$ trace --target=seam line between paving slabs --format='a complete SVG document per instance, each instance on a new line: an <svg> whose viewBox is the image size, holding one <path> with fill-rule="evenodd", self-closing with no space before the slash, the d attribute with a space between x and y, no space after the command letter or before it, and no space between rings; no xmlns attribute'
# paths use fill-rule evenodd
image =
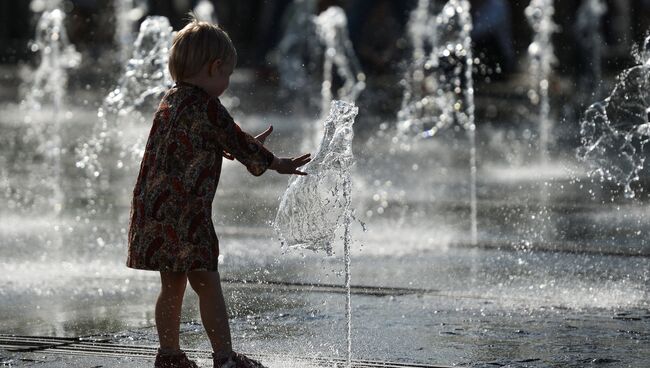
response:
<svg viewBox="0 0 650 368"><path fill-rule="evenodd" d="M221 281L226 284L255 288L271 288L276 287L281 288L287 291L333 293L347 293L346 289L344 285L291 282L267 280L262 281L242 279L229 279L225 278ZM386 296L396 296L416 294L432 294L439 293L441 290L431 289L408 288L375 286L353 285L351 289L352 294L361 295L377 296L381 297Z"/></svg>
<svg viewBox="0 0 650 368"><path fill-rule="evenodd" d="M553 302L547 298L528 298L506 297L498 295L489 295L455 294L455 292L432 289L404 288L373 286L352 286L352 295L374 296L377 297L414 295L460 299L471 299L496 302L498 300L505 300L523 302L529 302L533 300L546 303ZM241 286L250 288L269 289L276 287L285 291L294 292L307 292L330 293L345 294L346 290L344 285L330 284L316 284L274 281L237 280L233 279L222 279L223 283L230 286Z"/></svg>

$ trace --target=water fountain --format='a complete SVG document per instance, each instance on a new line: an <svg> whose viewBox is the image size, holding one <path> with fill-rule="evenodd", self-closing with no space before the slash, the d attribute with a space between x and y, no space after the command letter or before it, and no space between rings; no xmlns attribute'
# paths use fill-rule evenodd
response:
<svg viewBox="0 0 650 368"><path fill-rule="evenodd" d="M38 66L31 75L32 80L28 82L27 94L21 104L21 108L25 113L24 122L31 126L24 141L33 141L36 145L34 155L43 157L42 168L35 170L41 174L35 174L33 181L41 182L47 187L46 192L50 192L46 207L58 214L65 205L65 196L61 188L62 170L61 156L65 154L60 133L64 118L65 110L65 93L68 77L68 70L79 65L81 57L73 45L69 42L65 28L65 13L57 8L50 10L46 10L41 14L36 27L35 39L31 46L31 50L40 53L40 61ZM48 212L43 207L38 210ZM44 175L40 179L37 175Z"/></svg>
<svg viewBox="0 0 650 368"><path fill-rule="evenodd" d="M352 152L351 147L353 134L352 125L358 110L353 104L365 87L365 77L355 53L347 31L347 18L342 8L333 5L317 16L310 15L308 19L298 16L296 24L310 23L309 30L313 25L323 48L323 80L321 86L321 116L329 109L329 115L324 124L318 122L311 136L304 143L305 149L311 149L318 146L318 152L306 169L311 175L292 179L279 207L275 222L276 229L284 246L326 251L331 256L336 231L340 226L344 225L344 236L345 283L347 290L346 313L348 322L347 329L347 366L351 367L351 325L350 252L351 238L349 229L352 216L350 205ZM292 38L291 32L296 30L288 27L282 46L286 49ZM313 9L314 4L306 1L302 10L307 11ZM342 83L339 89L335 87L335 76L339 77ZM294 61L302 58L298 55L293 55ZM297 84L307 83L303 77ZM332 101L335 89L337 100ZM294 74L289 80L293 82Z"/></svg>
<svg viewBox="0 0 650 368"><path fill-rule="evenodd" d="M143 139L147 138L144 133L148 126L149 113L159 97L173 84L167 66L167 57L172 38L172 29L167 18L159 16L149 16L141 25L132 56L126 64L124 73L118 82L118 86L107 95L97 113L100 123L96 128L91 139L80 144L77 150L78 159L76 166L87 173L87 182L86 186L88 201L91 206L96 205L97 190L107 190L110 184L109 180L114 170L128 169L132 165L137 165L144 149ZM137 132L135 137L129 135L135 130ZM116 152L119 159L113 161ZM141 110L146 113L141 115Z"/></svg>
<svg viewBox="0 0 650 368"><path fill-rule="evenodd" d="M312 100L312 93L311 88L316 81L312 74L317 74L316 65L322 63L322 81L320 85L320 99L319 106L321 115L328 111L331 102L334 97L340 100L354 102L365 87L365 76L353 49L347 30L347 18L344 11L340 7L332 6L317 16L313 15L315 11L315 2L308 0L299 0L294 3L293 15L286 29L285 34L278 47L277 54L282 55L283 60L277 62L280 77L281 85L285 91L300 91L300 96L306 96L308 100ZM305 149L310 150L316 147L322 135L322 129L317 123L311 135L305 141L303 145ZM312 41L310 35L318 39L318 44Z"/></svg>
<svg viewBox="0 0 650 368"><path fill-rule="evenodd" d="M167 18L160 16L149 16L142 22L134 47L133 54L124 67L124 73L118 82L118 86L107 96L99 113L101 115L115 113L123 116L130 113L151 99L158 99L173 83L167 67L167 59L172 37L172 28Z"/></svg>
<svg viewBox="0 0 650 368"><path fill-rule="evenodd" d="M342 81L342 86L336 90L336 99L354 103L365 87L365 75L362 71L351 42L347 30L347 18L342 8L332 6L317 16L314 20L318 34L325 50L323 65L323 79L321 93L321 115L329 109L333 95L332 90L335 86L334 75L334 67L338 76ZM317 137L321 138L322 132L318 131Z"/></svg>
<svg viewBox="0 0 650 368"><path fill-rule="evenodd" d="M284 91L294 94L298 92L300 96L305 97L310 106L314 96L320 91L319 107L321 116L328 111L333 98L354 103L365 87L365 77L355 53L347 31L347 18L343 9L333 5L315 17L316 3L312 0L298 0L293 3L288 25L275 53L276 62L280 76L280 83ZM322 135L322 127L316 123L316 127L302 145L308 150L316 147ZM321 84L318 92L311 89L317 83ZM315 75L322 73L322 81L317 82ZM317 70L322 64L322 71ZM313 42L314 37L319 42Z"/></svg>
<svg viewBox="0 0 650 368"><path fill-rule="evenodd" d="M113 4L115 15L115 43L120 48L119 55L119 60L122 64L126 64L131 54L134 41L134 26L136 22L147 14L148 10L148 6L146 0L115 0Z"/></svg>
<svg viewBox="0 0 650 368"><path fill-rule="evenodd" d="M581 73L578 82L578 90L584 99L589 97L600 96L600 82L602 79L602 57L604 40L602 34L602 19L607 10L607 6L604 0L583 0L578 10L575 28L581 51L586 53L584 60L589 62L589 66L586 73Z"/></svg>
<svg viewBox="0 0 650 368"><path fill-rule="evenodd" d="M218 24L218 18L214 6L210 0L200 0L196 5L193 10L193 12L198 20L208 22L214 24Z"/></svg>
<svg viewBox="0 0 650 368"><path fill-rule="evenodd" d="M650 138L650 36L645 41L634 53L637 65L624 71L619 75L617 84L610 95L604 101L596 102L587 109L581 122L581 140L582 146L578 151L578 156L589 164L593 172L604 179L613 181L623 186L625 196L632 199L635 195L631 184L639 179L639 173L644 167L645 159L644 146Z"/></svg>
<svg viewBox="0 0 650 368"><path fill-rule="evenodd" d="M434 5L428 0L420 0L416 9L412 12L409 24L409 34L413 48L413 58L403 82L405 89L401 108L398 114L398 140L404 149L409 149L409 142L414 135L425 138L432 137L440 131L456 123L466 130L470 148L470 215L471 219L470 242L477 245L478 238L476 184L476 159L474 93L472 72L474 63L471 47L471 34L472 24L469 1L460 0L449 0L437 15L432 15L435 10Z"/></svg>
<svg viewBox="0 0 650 368"><path fill-rule="evenodd" d="M425 131L431 136L441 129L453 124L453 93L449 89L445 73L440 67L440 61L442 50L446 49L446 44L441 43L438 38L442 28L446 25L445 15L436 16L429 0L420 0L416 9L412 12L408 27L408 33L413 48L412 60L403 82L405 89L401 108L398 114L398 133L409 136L421 134Z"/></svg>
<svg viewBox="0 0 650 368"><path fill-rule="evenodd" d="M279 206L274 225L283 245L289 248L298 248L316 251L325 251L328 255L332 255L334 242L336 241L337 230L343 227L343 235L345 271L347 331L347 367L351 367L351 275L350 266L351 258L350 249L352 242L350 228L352 220L351 197L351 168L353 164L352 142L354 130L352 126L359 109L352 104L334 99L331 103L330 113L324 123L324 131L320 145L311 162L304 167L307 176L295 176L291 178Z"/></svg>
<svg viewBox="0 0 650 368"><path fill-rule="evenodd" d="M552 126L552 122L550 118L549 79L555 59L552 40L552 36L557 30L557 25L553 22L554 8L553 0L532 0L525 10L526 17L534 32L534 38L528 49L529 59L529 73L534 84L528 93L531 104L539 107L538 119L539 123L539 141L540 161L543 165L548 163L548 148Z"/></svg>

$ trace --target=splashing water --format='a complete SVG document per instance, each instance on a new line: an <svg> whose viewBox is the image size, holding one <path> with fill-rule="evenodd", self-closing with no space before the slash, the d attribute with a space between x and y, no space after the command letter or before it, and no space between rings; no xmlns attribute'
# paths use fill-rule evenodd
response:
<svg viewBox="0 0 650 368"><path fill-rule="evenodd" d="M65 152L62 146L61 131L64 116L65 94L68 78L68 70L76 67L80 64L81 56L68 39L64 24L66 14L61 10L57 8L51 10L44 10L37 23L34 42L30 46L31 50L40 52L40 62L35 71L31 74L32 80L27 83L27 92L24 99L21 103L21 108L26 114L24 122L32 126L24 140L37 142L36 153L44 158L42 169L34 170L45 177L36 179L47 186L48 208L53 209L55 213L60 212L64 205L65 196L61 188L62 170L61 155ZM35 119L34 112L42 111L47 115L45 119Z"/></svg>
<svg viewBox="0 0 650 368"><path fill-rule="evenodd" d="M412 62L402 82L405 89L401 108L398 114L398 134L405 136L421 135L428 138L457 122L469 130L472 124L467 118L461 118L458 114L465 114L466 109L471 108L468 92L474 94L466 80L467 67L472 65L471 49L466 46L471 40L470 34L472 25L468 2L461 0L449 0L440 11L436 14L435 4L428 0L420 0L416 9L412 12L408 27L410 39L413 46Z"/></svg>
<svg viewBox="0 0 650 368"><path fill-rule="evenodd" d="M115 42L120 49L119 55L120 57L120 62L125 64L128 60L134 41L134 23L148 13L148 9L147 0L115 0L113 5L115 13Z"/></svg>
<svg viewBox="0 0 650 368"><path fill-rule="evenodd" d="M343 9L337 6L332 6L317 16L313 15L316 10L316 2L312 0L295 0L290 8L290 17L284 36L274 53L280 77L280 83L285 91L299 92L301 97L306 97L311 108L317 104L314 98L319 92L312 87L317 83L315 76L320 75L318 69L322 63L322 82L320 82L320 114L325 115L333 98L354 103L365 87L365 77L355 53L347 29L347 18ZM304 143L304 149L311 150L316 147L322 135L322 126L316 124L316 129L309 133ZM313 42L314 37L319 42Z"/></svg>
<svg viewBox="0 0 650 368"><path fill-rule="evenodd" d="M336 90L336 98L343 101L354 103L365 87L365 75L362 71L358 60L354 52L347 30L347 18L343 9L333 5L313 19L320 40L325 50L323 64L323 80L321 86L321 116L328 110L333 99L334 75L334 70L342 81L342 86ZM305 142L306 149L313 149L317 144L323 133L321 124L317 123L311 142Z"/></svg>
<svg viewBox="0 0 650 368"><path fill-rule="evenodd" d="M583 94L599 95L600 86L600 82L602 78L602 50L603 40L601 26L602 28L602 19L607 10L607 6L604 0L583 0L578 10L575 28L581 50L587 52L589 63L589 72L582 74L578 82L578 89Z"/></svg>
<svg viewBox="0 0 650 368"><path fill-rule="evenodd" d="M112 165L118 168L127 167L128 163L137 162L141 157L143 149L143 144L130 142L120 137L128 123L145 119L137 113L140 108L146 110L156 105L156 101L173 83L167 67L168 54L172 39L172 28L167 18L160 16L150 16L141 24L140 31L134 45L133 55L126 65L124 75L120 78L118 87L108 94L98 112L100 124L89 141L84 143L77 150L78 159L76 167L86 170L91 180L99 178L103 173L106 177L106 169L102 163L102 156L113 156L105 153L115 145L119 151L120 160ZM90 195L93 190L93 185L86 183Z"/></svg>
<svg viewBox="0 0 650 368"><path fill-rule="evenodd" d="M284 247L308 249L315 251L325 251L328 255L332 255L332 247L335 240L335 232L342 225L350 194L344 191L346 183L351 182L350 171L353 161L351 145L353 137L352 125L359 109L352 104L336 100L331 103L330 113L324 124L324 132L320 146L312 161L304 167L309 176L295 176L290 179L287 190L281 200L274 225Z"/></svg>
<svg viewBox="0 0 650 368"><path fill-rule="evenodd" d="M208 22L214 24L218 24L218 18L217 18L214 6L211 1L207 0L200 0L196 5L193 10L193 11L196 16L198 20Z"/></svg>
<svg viewBox="0 0 650 368"><path fill-rule="evenodd" d="M626 198L631 198L635 196L630 184L639 179L638 173L643 169L645 158L643 147L650 137L650 36L645 41L643 46L633 52L638 65L624 71L618 78L618 82L610 96L603 101L595 103L586 110L585 115L581 122L581 140L582 146L578 150L578 157L588 163L594 173L600 176L604 180L610 180L623 186Z"/></svg>
<svg viewBox="0 0 650 368"><path fill-rule="evenodd" d="M305 166L306 176L295 176L290 179L288 187L280 202L274 225L284 247L308 249L315 251L322 250L331 256L336 233L342 224L344 228L343 241L344 245L347 333L347 355L346 366L351 367L352 344L351 339L352 318L351 303L351 260L350 247L352 242L350 228L352 219L351 198L351 168L353 164L352 144L354 119L358 113L358 108L351 103L335 100L331 104L330 114L325 122L323 137L318 151L311 162Z"/></svg>
<svg viewBox="0 0 650 368"><path fill-rule="evenodd" d="M410 136L421 133L431 126L430 131L436 131L452 124L453 120L452 102L453 98L452 93L444 88L446 78L440 67L440 51L438 39L443 16L431 16L431 5L429 0L420 0L417 7L411 14L411 18L408 24L408 31L413 49L412 62L403 82L405 89L401 108L398 114L398 132L406 136Z"/></svg>
<svg viewBox="0 0 650 368"><path fill-rule="evenodd" d="M552 124L550 117L549 80L553 65L556 61L552 40L552 34L557 31L558 27L553 21L554 9L553 0L532 0L525 10L525 15L534 32L534 38L528 49L528 53L530 60L529 73L533 78L534 84L528 93L530 101L536 106L539 106L539 140L540 158L542 163L548 162L548 148Z"/></svg>
<svg viewBox="0 0 650 368"><path fill-rule="evenodd" d="M336 72L343 82L342 86L337 90L337 99L354 103L365 87L365 75L361 70L360 64L353 49L347 30L347 18L343 9L337 6L332 6L317 16L314 20L318 34L325 48L325 56L323 64L322 101L322 114L329 109L332 100L333 74L333 68L336 67Z"/></svg>
<svg viewBox="0 0 650 368"><path fill-rule="evenodd" d="M148 98L157 97L173 85L167 66L168 54L172 38L172 28L167 18L160 16L149 16L141 25L140 30L134 45L133 57L127 62L125 73L119 81L119 86L107 95L102 107L107 113L116 112L123 115L131 112L136 108L146 102Z"/></svg>
<svg viewBox="0 0 650 368"><path fill-rule="evenodd" d="M40 63L32 75L32 79L23 103L23 108L30 110L40 110L44 104L50 104L60 111L62 107L68 79L67 70L78 66L81 61L81 56L76 50L74 46L69 42L64 23L66 14L60 9L46 10L41 16L37 24L34 42L30 44L30 49L35 52L40 52Z"/></svg>
<svg viewBox="0 0 650 368"><path fill-rule="evenodd" d="M472 244L476 244L478 240L476 182L477 169L476 162L474 89L472 71L474 63L471 46L472 21L470 11L470 3L465 0L449 0L437 15L432 15L435 11L434 4L429 0L420 0L410 19L408 27L413 50L413 60L402 82L405 88L402 106L398 114L397 137L403 149L410 150L412 137L417 136L424 138L432 137L440 131L456 123L465 129L468 135L470 150L470 209L471 227L470 236Z"/></svg>

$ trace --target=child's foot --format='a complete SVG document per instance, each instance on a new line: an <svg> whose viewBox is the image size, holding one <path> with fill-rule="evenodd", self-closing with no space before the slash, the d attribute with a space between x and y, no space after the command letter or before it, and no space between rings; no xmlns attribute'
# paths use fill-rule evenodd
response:
<svg viewBox="0 0 650 368"><path fill-rule="evenodd" d="M198 368L197 364L193 361L188 359L185 353L181 351L176 352L171 354L167 353L164 353L159 350L155 362L155 368Z"/></svg>
<svg viewBox="0 0 650 368"><path fill-rule="evenodd" d="M222 358L218 358L213 353L214 368L266 368L260 363L254 360L249 358L242 354L233 352L228 357Z"/></svg>

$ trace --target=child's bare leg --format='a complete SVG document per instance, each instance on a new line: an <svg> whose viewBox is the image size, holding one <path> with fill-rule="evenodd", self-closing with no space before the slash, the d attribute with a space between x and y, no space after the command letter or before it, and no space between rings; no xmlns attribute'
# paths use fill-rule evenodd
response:
<svg viewBox="0 0 650 368"><path fill-rule="evenodd" d="M160 272L161 276L161 291L156 304L155 313L155 318L161 349L169 351L180 349L179 340L179 334L182 302L187 282L187 275L183 272Z"/></svg>
<svg viewBox="0 0 650 368"><path fill-rule="evenodd" d="M226 307L221 287L219 273L216 271L194 271L188 273L188 278L191 286L199 296L201 318L205 329L211 342L212 347L215 354L226 354L232 351L231 335Z"/></svg>

